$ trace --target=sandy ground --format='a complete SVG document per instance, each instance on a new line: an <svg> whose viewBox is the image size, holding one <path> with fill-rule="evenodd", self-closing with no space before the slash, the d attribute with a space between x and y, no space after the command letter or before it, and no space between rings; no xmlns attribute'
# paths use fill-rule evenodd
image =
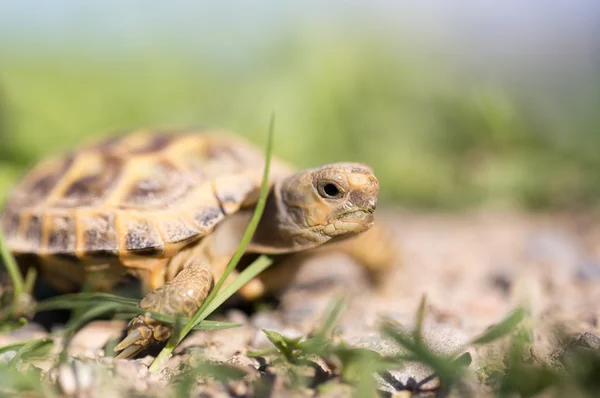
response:
<svg viewBox="0 0 600 398"><path fill-rule="evenodd" d="M290 336L305 333L313 326L337 292L349 293L351 300L338 328L339 333L352 344L383 350L375 331L380 316L388 316L405 325L412 325L419 301L424 294L427 298L426 336L433 348L444 353L462 349L462 344L502 318L519 305L525 305L531 312L541 355L549 355L554 348L548 341L549 332L559 324L576 335L585 332L600 334L600 225L595 217L588 215L535 215L516 212L484 211L458 214L414 213L398 211L384 211L381 217L390 230L402 257L379 287L375 288L366 281L360 267L346 256L338 254L325 255L304 264L293 285L282 294L279 306L249 315L234 309L226 311L223 317L245 324L242 328L213 332L199 332L189 337L177 350L179 354L170 360L169 369L176 369L186 357L180 354L199 347L212 359L256 369L260 364L243 356L247 350L268 347L268 342L259 329L263 328L279 331ZM119 335L124 322L97 321L84 328L72 342L72 353L83 358L97 358L103 355L102 346L111 338ZM166 386L170 373L148 376L145 367L151 357L135 361L117 361L122 368L131 367L127 372L138 372L136 390L141 391ZM410 377L418 380L428 375L426 370L408 367L394 375L399 382L396 386L387 383L381 389L391 392L405 384ZM0 337L0 343L4 344L44 332L32 325L27 330ZM471 367L481 366L476 360Z"/></svg>

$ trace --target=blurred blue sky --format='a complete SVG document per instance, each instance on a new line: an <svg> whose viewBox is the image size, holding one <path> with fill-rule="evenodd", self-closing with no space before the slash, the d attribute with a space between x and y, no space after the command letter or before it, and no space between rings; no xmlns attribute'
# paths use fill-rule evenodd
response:
<svg viewBox="0 0 600 398"><path fill-rule="evenodd" d="M441 40L455 45L447 49L450 53L492 50L505 54L515 54L523 51L584 53L599 50L598 39L600 31L600 2L593 0L505 1L473 0L447 1L357 1L295 2L259 1L196 2L190 1L55 1L5 0L0 3L0 32L2 44L36 43L55 46L84 41L91 46L124 47L145 44L152 41L174 45L193 46L199 41L220 45L243 46L290 28L308 31L323 31L343 24L354 23L357 30L366 27L384 29L400 40Z"/></svg>
<svg viewBox="0 0 600 398"><path fill-rule="evenodd" d="M0 2L0 60L3 52L18 53L75 51L82 56L103 58L107 53L138 51L162 52L166 49L183 51L191 57L195 55L210 56L211 61L229 67L242 67L282 36L292 34L307 36L317 40L322 36L344 38L349 32L359 37L362 31L381 34L404 49L408 60L412 53L431 58L431 64L441 60L471 74L496 81L507 82L532 93L541 87L544 96L549 92L559 92L568 97L581 95L598 88L588 86L587 78L600 72L600 2L596 0L502 1L479 0L371 1L304 1L300 2L254 1L199 2L187 1L55 1L5 0Z"/></svg>

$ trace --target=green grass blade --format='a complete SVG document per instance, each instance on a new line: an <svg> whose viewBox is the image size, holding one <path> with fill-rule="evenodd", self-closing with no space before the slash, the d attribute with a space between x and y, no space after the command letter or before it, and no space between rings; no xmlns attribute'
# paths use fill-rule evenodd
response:
<svg viewBox="0 0 600 398"><path fill-rule="evenodd" d="M7 318L0 319L0 333L7 333L22 327L28 323L27 317L20 317L14 320L13 314L8 313L7 316L13 319L5 319ZM4 313L3 316L4 317Z"/></svg>
<svg viewBox="0 0 600 398"><path fill-rule="evenodd" d="M67 330L71 323L84 313L88 308L92 307L97 304L96 302L92 303L87 303L83 302L85 303L81 303L73 308L70 315L69 320L66 325ZM86 274L84 282L79 293L93 293L93 286L91 282L92 279L91 274L96 273L94 272ZM103 303L102 300L99 304Z"/></svg>
<svg viewBox="0 0 600 398"><path fill-rule="evenodd" d="M239 323L218 321L204 320L195 326L193 330L201 331L202 330L207 331L228 329L243 326ZM134 312L136 311L128 311L122 312L120 308L112 319L129 321L134 317L142 313L142 311ZM168 324L174 324L174 317L168 315L150 312L151 316L155 319ZM182 317L182 322L186 323L190 321L190 318Z"/></svg>
<svg viewBox="0 0 600 398"><path fill-rule="evenodd" d="M33 294L34 285L37 278L37 268L33 267L30 267L27 271L24 283L24 293L31 295Z"/></svg>
<svg viewBox="0 0 600 398"><path fill-rule="evenodd" d="M183 322L182 318L180 314L176 314L175 317L175 323L172 325L171 334L167 343L168 344L177 344L177 339L181 332L182 328Z"/></svg>
<svg viewBox="0 0 600 398"><path fill-rule="evenodd" d="M416 344L422 344L423 340L422 339L422 329L425 315L426 297L424 294L421 298L417 312L416 319L415 328L413 332L413 337Z"/></svg>
<svg viewBox="0 0 600 398"><path fill-rule="evenodd" d="M155 359L150 367L150 371L156 372L161 368L162 364L169 356L178 343L182 341L189 332L212 312L217 308L220 303L215 306L212 302L229 275L235 268L243 255L258 225L265 207L269 189L269 177L273 142L274 120L274 115L272 115L270 121L266 148L265 153L265 163L259 197L251 220L234 255L228 264L223 274L201 307L187 324L183 328L176 343L168 343L166 346ZM220 299L226 295L219 295Z"/></svg>
<svg viewBox="0 0 600 398"><path fill-rule="evenodd" d="M501 322L493 326L481 335L473 340L472 340L471 344L475 345L488 343L498 339L508 334L513 331L520 322L525 318L526 312L524 308L519 308L516 310Z"/></svg>
<svg viewBox="0 0 600 398"><path fill-rule="evenodd" d="M49 392L41 378L41 372L34 367L30 367L26 370L17 370L12 367L2 366L0 369L0 389L2 396L7 397L49 397L47 398L57 397L57 394L53 390Z"/></svg>
<svg viewBox="0 0 600 398"><path fill-rule="evenodd" d="M206 314L205 310L211 303L215 296L219 293L220 289L230 274L235 268L245 252L246 248L250 242L261 218L265 207L268 194L269 186L270 160L271 161L273 135L274 121L274 115L272 115L270 122L267 145L265 152L265 163L259 198L257 203L251 220L234 255L228 264L223 274L206 299L202 306L192 318L192 323L185 326L182 331L182 335L180 341L202 318Z"/></svg>
<svg viewBox="0 0 600 398"><path fill-rule="evenodd" d="M247 357L252 358L268 356L276 354L279 352L276 348L268 348L264 349L255 351L248 351L246 354Z"/></svg>
<svg viewBox="0 0 600 398"><path fill-rule="evenodd" d="M181 377L175 388L176 394L173 396L182 397L186 397L195 396L193 392L198 382L198 378L208 378L216 380L222 383L227 383L228 381L241 380L248 375L245 371L237 367L224 364L211 363L211 362L204 360L203 361L195 363L193 367L183 373L183 377Z"/></svg>
<svg viewBox="0 0 600 398"><path fill-rule="evenodd" d="M100 304L80 313L77 317L73 317L70 319L68 324L65 328L63 335L64 336L63 343L63 349L60 355L59 362L64 363L68 356L68 347L72 338L76 331L92 320L103 315L116 310L119 305L118 303L106 303Z"/></svg>
<svg viewBox="0 0 600 398"><path fill-rule="evenodd" d="M313 336L318 337L330 337L338 322L346 306L346 301L345 297L338 297L330 304L330 308L328 310L320 323L321 325L313 334Z"/></svg>
<svg viewBox="0 0 600 398"><path fill-rule="evenodd" d="M13 297L14 303L18 303L19 299L21 295L24 291L24 280L19 268L14 258L8 249L2 228L0 228L0 253L2 257L3 262L8 271L12 281L13 285Z"/></svg>
<svg viewBox="0 0 600 398"><path fill-rule="evenodd" d="M193 330L203 330L208 331L217 330L221 330L238 327L242 326L242 324L230 322L212 321L208 320L204 320L195 326Z"/></svg>
<svg viewBox="0 0 600 398"><path fill-rule="evenodd" d="M324 356L328 352L334 341L330 338L318 336L306 339L298 344L299 348L304 355L317 355Z"/></svg>
<svg viewBox="0 0 600 398"><path fill-rule="evenodd" d="M131 306L138 307L138 301L136 300L127 298L105 293L89 293L85 292L81 293L66 294L54 297L38 302L36 306L36 311L40 312L59 309L70 309L81 303L90 302L90 303L111 302L127 306Z"/></svg>
<svg viewBox="0 0 600 398"><path fill-rule="evenodd" d="M5 345L0 347L0 354L10 351L17 351L26 344L28 343L26 342L16 342L18 343L13 343Z"/></svg>
<svg viewBox="0 0 600 398"><path fill-rule="evenodd" d="M29 355L29 357L34 356L34 352L39 349L45 351L44 348L47 345L52 345L53 341L47 336L42 338L32 340L23 345L17 352L10 362L9 365L14 368L22 357Z"/></svg>
<svg viewBox="0 0 600 398"><path fill-rule="evenodd" d="M78 295L65 295L46 300L40 303L39 312L53 310L66 310L73 309L86 304L93 305L101 304L93 298L98 296L103 303L114 305L114 311L122 315L128 315L124 318L129 319L137 315L148 313L155 319L162 322L174 325L176 317L140 308L135 300L124 299L122 300L116 296L95 293L93 294L81 294L79 298ZM204 320L193 328L196 330L218 330L237 327L241 324L226 322ZM186 323L190 321L190 318L181 317L182 322ZM64 296L76 296L69 299ZM128 303L130 304L122 304L122 302Z"/></svg>
<svg viewBox="0 0 600 398"><path fill-rule="evenodd" d="M261 256L239 274L237 278L227 286L215 297L202 313L200 318L203 319L210 315L213 312L230 297L234 294L242 287L257 276L272 264L272 260L266 256Z"/></svg>
<svg viewBox="0 0 600 398"><path fill-rule="evenodd" d="M383 334L394 340L412 354L416 360L431 367L439 376L441 380L448 381L456 377L458 368L453 364L451 359L445 356L435 354L430 348L421 341L418 342L414 340L414 336L407 334L397 328L392 321L387 321L382 328Z"/></svg>
<svg viewBox="0 0 600 398"><path fill-rule="evenodd" d="M117 310L119 305L115 303L104 303L95 306L81 313L77 318L73 318L65 328L65 332L69 333L74 332L78 330L88 322L98 317L110 312Z"/></svg>

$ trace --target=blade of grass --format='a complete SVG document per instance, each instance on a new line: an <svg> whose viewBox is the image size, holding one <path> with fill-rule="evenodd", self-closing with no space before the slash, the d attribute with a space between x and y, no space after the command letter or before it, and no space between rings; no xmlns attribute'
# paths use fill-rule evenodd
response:
<svg viewBox="0 0 600 398"><path fill-rule="evenodd" d="M63 335L63 348L59 357L59 362L64 363L68 357L68 347L72 338L77 330L81 328L85 324L93 319L113 311L117 308L118 304L114 303L104 303L91 308L84 312L80 313L77 317L73 317L70 319L68 324L65 328Z"/></svg>
<svg viewBox="0 0 600 398"><path fill-rule="evenodd" d="M413 338L416 344L420 344L423 342L422 337L422 330L425 313L426 300L426 296L424 294L421 298L417 312L416 318L416 322L415 327L413 333Z"/></svg>
<svg viewBox="0 0 600 398"><path fill-rule="evenodd" d="M37 268L33 267L30 267L27 271L24 283L24 293L31 295L33 294L33 290L37 276Z"/></svg>
<svg viewBox="0 0 600 398"><path fill-rule="evenodd" d="M268 348L264 349L255 351L249 351L245 354L250 358L257 357L262 357L272 355L278 353L278 350L275 348Z"/></svg>
<svg viewBox="0 0 600 398"><path fill-rule="evenodd" d="M238 327L242 326L242 324L229 322L212 321L208 320L204 320L195 326L193 330L203 330L207 331L216 330L221 330ZM183 318L182 320L187 320L187 318Z"/></svg>
<svg viewBox="0 0 600 398"><path fill-rule="evenodd" d="M66 310L76 308L84 304L90 304L99 305L98 298L101 302L115 304L115 312L128 315L126 319L131 319L131 314L135 315L149 313L155 319L163 323L175 324L175 317L170 315L163 314L145 309L140 308L135 300L131 300L131 304L122 304L117 296L113 297L105 294L81 294L85 297L71 297L71 299L61 296L46 300L40 304L42 304L38 312L53 310ZM226 322L209 321L205 320L194 327L194 330L217 330L231 328L240 326L241 324ZM182 317L182 322L189 322L191 318ZM129 298L121 301L129 302ZM63 295L67 297L73 295Z"/></svg>
<svg viewBox="0 0 600 398"><path fill-rule="evenodd" d="M11 253L9 252L3 232L1 227L0 230L0 253L2 257L3 262L8 271L12 281L13 285L13 302L16 303L18 302L21 295L24 291L24 282L23 277L15 260Z"/></svg>
<svg viewBox="0 0 600 398"><path fill-rule="evenodd" d="M468 352L461 355L453 361L456 366L466 368L472 363L472 356ZM415 389L419 389L426 384L439 376L435 373L432 374L423 379L416 384Z"/></svg>
<svg viewBox="0 0 600 398"><path fill-rule="evenodd" d="M267 268L272 264L272 260L266 256L261 256L239 274L237 278L227 286L216 296L201 314L199 318L204 319L217 309L217 308L242 287Z"/></svg>
<svg viewBox="0 0 600 398"><path fill-rule="evenodd" d="M180 335L182 329L182 325L183 323L182 318L180 314L176 314L175 318L175 322L172 326L171 336L170 337L168 341L168 344L177 344L176 338Z"/></svg>
<svg viewBox="0 0 600 398"><path fill-rule="evenodd" d="M16 342L18 343L13 343L5 345L0 347L0 354L1 354L8 351L17 351L26 344L28 343L26 342Z"/></svg>
<svg viewBox="0 0 600 398"><path fill-rule="evenodd" d="M13 314L7 313L9 314L2 314L2 318L0 320L0 333L10 332L21 327L22 327L28 323L27 317L20 317L14 320ZM13 319L6 319L6 315L7 316Z"/></svg>
<svg viewBox="0 0 600 398"><path fill-rule="evenodd" d="M345 309L346 303L345 297L340 296L333 301L330 305L330 309L326 312L325 316L321 322L320 328L316 330L313 334L314 337L326 337L330 336L337 325L338 321L342 314Z"/></svg>
<svg viewBox="0 0 600 398"><path fill-rule="evenodd" d="M87 301L92 302L96 302L100 301L107 302L113 302L128 306L138 307L138 301L136 300L127 298L105 293L75 293L71 294L65 294L38 302L35 311L40 312L59 309L67 309L71 308L78 303Z"/></svg>
<svg viewBox="0 0 600 398"><path fill-rule="evenodd" d="M203 331L221 330L239 327L243 325L239 323L207 320L204 320L195 326L193 330L198 330L196 331L205 330ZM118 312L112 319L129 321L134 317L142 313L141 312ZM161 321L165 323L174 324L174 318L163 314L158 314L164 317ZM181 318L183 324L189 322L190 318L182 317ZM160 319L154 318L158 320Z"/></svg>
<svg viewBox="0 0 600 398"><path fill-rule="evenodd" d="M229 275L235 268L243 255L258 225L265 207L269 188L269 177L273 140L274 120L274 114L272 114L270 121L268 133L267 144L265 152L265 163L259 198L251 220L234 255L228 264L223 274L208 296L204 303L192 318L183 328L177 340L177 343L168 343L155 359L150 367L150 371L156 372L161 368L162 364L169 356L178 343L181 342L190 331L210 313L207 310L222 286Z"/></svg>
<svg viewBox="0 0 600 398"><path fill-rule="evenodd" d="M49 343L54 343L47 335L45 337L37 339L32 340L22 346L11 360L9 364L10 367L15 368L18 362L22 357L28 353L33 351L37 348Z"/></svg>
<svg viewBox="0 0 600 398"><path fill-rule="evenodd" d="M92 320L109 312L114 311L118 308L118 304L114 303L104 303L91 308L83 312L76 318L71 319L65 328L68 333L77 331L79 329L86 323Z"/></svg>
<svg viewBox="0 0 600 398"><path fill-rule="evenodd" d="M69 320L66 326L68 328L70 324L85 312L90 306L90 304L82 303L79 305L74 307L70 315ZM80 293L93 293L93 286L91 281L94 276L93 274L97 272L93 272L87 273L83 284L81 288ZM97 303L91 303L92 307Z"/></svg>
<svg viewBox="0 0 600 398"><path fill-rule="evenodd" d="M229 262L224 272L197 313L192 318L192 324L184 327L181 333L186 334L192 329L194 325L200 321L204 311L211 303L215 296L219 293L220 289L229 275L235 268L243 255L247 246L252 238L260 220L265 207L269 188L269 178L273 136L274 120L274 115L272 115L270 122L265 153L265 163L260 191L259 198L250 223L246 229L237 251Z"/></svg>
<svg viewBox="0 0 600 398"><path fill-rule="evenodd" d="M473 340L471 343L475 345L488 343L498 339L508 334L514 330L518 324L522 321L526 314L525 308L519 308L516 310L506 318L499 323L493 326L481 335Z"/></svg>
<svg viewBox="0 0 600 398"><path fill-rule="evenodd" d="M382 333L386 336L392 339L402 346L420 362L432 368L437 373L441 380L445 381L452 380L456 375L457 368L452 363L451 359L433 352L428 346L424 344L422 340L415 341L413 336L408 335L403 331L397 328L393 321L385 321L381 329Z"/></svg>
<svg viewBox="0 0 600 398"><path fill-rule="evenodd" d="M26 370L17 370L11 367L2 366L4 367L0 367L0 389L2 396L7 397L49 397L47 398L57 397L56 393L48 389L46 384L41 379L41 372L32 366Z"/></svg>

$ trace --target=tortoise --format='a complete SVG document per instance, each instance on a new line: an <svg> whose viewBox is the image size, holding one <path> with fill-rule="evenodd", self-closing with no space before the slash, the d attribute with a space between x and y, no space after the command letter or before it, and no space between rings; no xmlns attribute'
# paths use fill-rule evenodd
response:
<svg viewBox="0 0 600 398"><path fill-rule="evenodd" d="M128 274L140 279L145 296L140 302L139 307L167 314L181 313L189 317L199 308L236 250L257 201L264 165L264 153L247 140L228 132L208 130L181 130L177 131L131 131L42 160L26 173L9 196L2 214L2 224L8 247L22 267L35 265L46 280L61 291L75 291L87 280L96 291L106 291L115 287ZM272 255L276 259L317 248L326 243L337 242L374 274L387 266L389 256L382 256L381 239L375 232L370 244L343 244L344 239L359 236L373 227L379 186L371 168L361 163L335 163L299 171L279 159L273 158L269 179L270 189L264 213L245 255L246 263L262 254ZM141 314L130 321L126 338L117 346L121 358L133 357L151 343L166 341L170 334L170 327ZM243 287L240 294L249 299L258 297L273 287L267 272ZM276 284L282 280L280 271Z"/></svg>

